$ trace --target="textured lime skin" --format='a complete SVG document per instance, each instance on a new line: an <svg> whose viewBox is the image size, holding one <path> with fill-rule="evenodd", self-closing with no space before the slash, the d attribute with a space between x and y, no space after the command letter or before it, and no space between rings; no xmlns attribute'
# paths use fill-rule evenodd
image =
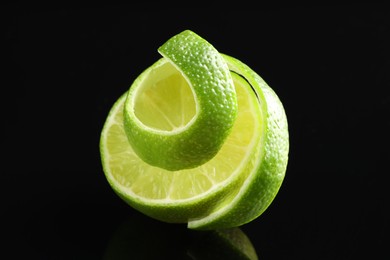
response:
<svg viewBox="0 0 390 260"><path fill-rule="evenodd" d="M222 208L206 217L199 219L195 219L189 222L189 228L196 229L217 229L226 228L243 225L253 220L259 216L267 209L274 199L278 192L284 179L288 161L289 145L289 135L287 118L282 103L275 93L260 76L245 64L238 60L227 55L223 55L231 70L243 76L250 84L258 97L262 109L264 120L263 119L264 128L261 147L255 156L256 161L250 174L242 181L241 188L231 195L231 201Z"/></svg>
<svg viewBox="0 0 390 260"><path fill-rule="evenodd" d="M135 152L148 164L172 171L195 167L203 164L215 156L228 136L237 116L237 99L232 79L228 68L220 54L213 46L193 32L187 30L173 37L160 47L159 52L165 57L150 67L134 82L129 91L125 106L124 122L127 136ZM139 85L149 74L154 69L164 62L171 62L186 79L192 88L197 105L197 114L188 125L176 131L163 131L146 127L137 118L134 112L134 105Z"/></svg>

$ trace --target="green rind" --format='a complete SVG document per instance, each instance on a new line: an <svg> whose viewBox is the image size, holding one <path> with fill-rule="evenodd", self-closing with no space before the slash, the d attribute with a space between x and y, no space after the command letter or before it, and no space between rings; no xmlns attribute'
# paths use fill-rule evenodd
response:
<svg viewBox="0 0 390 260"><path fill-rule="evenodd" d="M225 55L223 55L231 70L243 76L250 83L257 95L265 117L264 121L265 125L263 140L261 143L262 147L256 167L245 181L241 188L231 202L224 207L204 218L193 220L189 222L188 227L192 229L200 229L205 230L226 228L240 226L249 222L260 216L269 206L272 202L277 194L282 184L287 167L289 147L289 138L287 118L282 103L275 93L262 78L245 64L235 58Z"/></svg>
<svg viewBox="0 0 390 260"><path fill-rule="evenodd" d="M128 138L134 150L146 163L172 171L191 168L201 165L213 158L218 152L231 130L237 115L237 99L229 69L220 54L211 44L191 31L187 30L174 36L159 48L159 52L180 71L187 80L194 93L198 111L195 120L191 121L185 129L174 132L164 132L145 127L135 116L133 106L137 88L141 80L152 71L155 66L151 66L131 86L125 106L125 127Z"/></svg>

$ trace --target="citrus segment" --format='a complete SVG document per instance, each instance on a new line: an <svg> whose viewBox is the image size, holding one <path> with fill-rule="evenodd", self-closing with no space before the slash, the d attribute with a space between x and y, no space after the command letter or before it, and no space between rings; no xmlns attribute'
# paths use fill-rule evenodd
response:
<svg viewBox="0 0 390 260"><path fill-rule="evenodd" d="M125 130L132 147L139 157L149 164L172 171L196 167L205 163L216 155L230 132L237 115L237 100L231 76L227 66L220 54L212 45L196 34L187 30L173 37L160 47L159 52L165 57L145 71L131 86L125 104Z"/></svg>

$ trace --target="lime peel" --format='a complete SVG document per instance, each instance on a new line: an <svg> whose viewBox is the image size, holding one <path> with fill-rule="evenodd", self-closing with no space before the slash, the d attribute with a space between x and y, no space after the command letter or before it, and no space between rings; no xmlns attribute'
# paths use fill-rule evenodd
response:
<svg viewBox="0 0 390 260"><path fill-rule="evenodd" d="M214 211L214 212L206 217L189 221L188 226L193 229L207 229L228 228L232 226L239 226L247 223L258 217L268 208L278 192L280 188L284 178L288 160L289 142L288 125L287 118L282 103L276 94L263 79L246 65L240 61L227 55L223 55L229 65L231 70L241 75L245 75L245 79L249 82L259 99L261 105L264 118L263 123L264 130L261 138L260 149L253 150L257 159L251 171L237 192L224 207Z"/></svg>
<svg viewBox="0 0 390 260"><path fill-rule="evenodd" d="M215 156L230 133L237 115L237 99L232 79L227 65L217 50L209 43L191 31L187 30L174 36L157 50L165 57L157 64L144 72L142 76L134 82L129 91L125 106L125 128L130 144L139 157L149 164L172 171L196 167L205 163ZM185 125L168 131L146 127L137 117L135 109L138 96L145 94L147 89L155 87L159 80L157 76L155 81L148 81L146 85L144 83L148 78L153 77L152 71L167 63L173 65L172 72L175 68L186 80L194 96L196 109L196 115Z"/></svg>

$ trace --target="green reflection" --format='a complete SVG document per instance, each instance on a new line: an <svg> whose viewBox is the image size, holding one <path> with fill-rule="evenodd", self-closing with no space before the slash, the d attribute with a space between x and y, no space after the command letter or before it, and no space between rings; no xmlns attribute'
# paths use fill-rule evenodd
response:
<svg viewBox="0 0 390 260"><path fill-rule="evenodd" d="M187 249L187 253L190 259L197 259L201 260L206 259L244 259L253 260L258 259L256 252L251 242L244 232L239 228L230 228L232 229L209 231L190 231L192 240Z"/></svg>
<svg viewBox="0 0 390 260"><path fill-rule="evenodd" d="M168 224L136 216L135 218L129 219L120 224L110 238L105 251L104 260L141 259L191 259L195 260L218 259L247 259L251 260L258 259L256 252L250 240L240 228L235 228L226 230L212 231L196 231L187 229L186 225L176 224Z"/></svg>

